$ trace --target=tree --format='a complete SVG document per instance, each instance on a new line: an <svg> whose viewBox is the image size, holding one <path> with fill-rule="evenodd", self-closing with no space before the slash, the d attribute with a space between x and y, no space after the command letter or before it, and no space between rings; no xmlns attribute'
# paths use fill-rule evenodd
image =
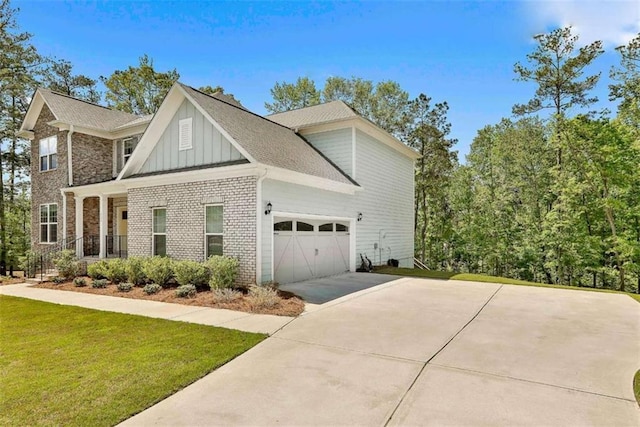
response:
<svg viewBox="0 0 640 427"><path fill-rule="evenodd" d="M610 100L620 100L619 109L619 114L626 123L635 128L637 135L640 135L640 32L639 34L626 45L615 48L620 53L621 59L620 68L613 67L610 73L612 80L616 82L609 85L610 93Z"/></svg>
<svg viewBox="0 0 640 427"><path fill-rule="evenodd" d="M20 229L12 228L11 216L15 211L14 206L18 189L28 174L29 154L27 141L18 138L16 133L23 118L36 85L36 76L39 71L43 61L30 41L32 36L26 32L20 32L15 18L19 10L11 8L8 0L1 0L0 5L0 274L6 274L7 260L12 238L20 236Z"/></svg>
<svg viewBox="0 0 640 427"><path fill-rule="evenodd" d="M165 72L159 72L154 69L153 61L146 54L139 58L139 65L135 67L130 66L125 70L117 70L108 78L101 75L100 79L108 89L105 96L108 106L127 112L135 114L152 114L156 112L172 85L178 80L180 76L176 69Z"/></svg>
<svg viewBox="0 0 640 427"><path fill-rule="evenodd" d="M94 103L99 103L101 99L101 95L96 88L96 80L90 78L84 75L73 75L73 67L71 63L65 60L51 61L47 72L44 77L44 85L51 90Z"/></svg>
<svg viewBox="0 0 640 427"><path fill-rule="evenodd" d="M217 94L221 94L234 100L235 101L239 102L235 97L234 95L229 93L225 93L225 89L221 86L217 86L213 87L209 85L206 86L202 86L198 88L199 91L205 93L209 95Z"/></svg>
<svg viewBox="0 0 640 427"><path fill-rule="evenodd" d="M315 82L307 77L299 77L295 83L277 82L270 91L273 99L273 103L265 103L265 108L271 113L276 113L312 106L320 103L320 92L316 89Z"/></svg>
<svg viewBox="0 0 640 427"><path fill-rule="evenodd" d="M583 77L584 69L592 63L603 51L601 41L596 41L575 51L575 45L578 39L578 35L573 35L571 26L554 30L547 34L541 34L534 37L538 44L535 50L526 56L531 67L525 66L518 62L513 67L519 81L531 81L538 85L534 97L526 104L518 104L513 107L513 113L519 115L537 112L543 109L552 108L557 116L573 106L587 106L597 101L597 97L589 97L587 93L595 87L600 77L600 73Z"/></svg>

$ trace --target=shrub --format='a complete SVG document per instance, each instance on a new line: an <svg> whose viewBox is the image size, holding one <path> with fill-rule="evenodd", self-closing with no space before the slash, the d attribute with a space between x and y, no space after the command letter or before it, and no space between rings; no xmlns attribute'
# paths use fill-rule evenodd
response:
<svg viewBox="0 0 640 427"><path fill-rule="evenodd" d="M188 298L195 297L197 293L196 287L195 286L191 284L186 284L188 285L183 285L178 287L175 292L177 297L184 298Z"/></svg>
<svg viewBox="0 0 640 427"><path fill-rule="evenodd" d="M173 261L173 268L176 281L180 285L184 285L191 284L197 286L195 287L208 285L210 277L210 272L205 264L189 260Z"/></svg>
<svg viewBox="0 0 640 427"><path fill-rule="evenodd" d="M152 284L148 284L144 286L143 291L148 295L150 295L158 293L162 288L160 285L153 283Z"/></svg>
<svg viewBox="0 0 640 427"><path fill-rule="evenodd" d="M252 285L249 289L249 293L247 299L252 308L257 309L269 309L274 308L280 304L280 298L276 290L272 288L255 285Z"/></svg>
<svg viewBox="0 0 640 427"><path fill-rule="evenodd" d="M92 288L106 288L107 284L107 280L105 279L97 279L92 281Z"/></svg>
<svg viewBox="0 0 640 427"><path fill-rule="evenodd" d="M73 278L77 276L80 270L80 265L77 259L75 252L72 250L66 249L68 250L63 250L55 254L53 258L53 262L60 276L68 279Z"/></svg>
<svg viewBox="0 0 640 427"><path fill-rule="evenodd" d="M101 260L99 261L88 265L87 272L88 276L95 280L96 279L102 279L107 278L108 272L108 262L105 260Z"/></svg>
<svg viewBox="0 0 640 427"><path fill-rule="evenodd" d="M228 288L213 289L213 303L229 303L234 301L242 297L242 293L236 290Z"/></svg>
<svg viewBox="0 0 640 427"><path fill-rule="evenodd" d="M126 261L122 259L113 259L107 262L106 277L108 279L115 284L126 281L127 280L126 265Z"/></svg>
<svg viewBox="0 0 640 427"><path fill-rule="evenodd" d="M134 285L128 282L122 282L117 285L117 289L122 292L128 292L132 290L134 286Z"/></svg>
<svg viewBox="0 0 640 427"><path fill-rule="evenodd" d="M150 257L144 260L143 265L143 271L147 278L153 282L163 287L165 287L169 281L173 276L172 261L168 257L154 256L155 257Z"/></svg>
<svg viewBox="0 0 640 427"><path fill-rule="evenodd" d="M126 261L125 269L128 281L136 285L140 285L144 283L146 279L144 271L143 272L144 259L140 257L130 257Z"/></svg>
<svg viewBox="0 0 640 427"><path fill-rule="evenodd" d="M210 269L211 277L209 283L211 289L222 288L229 288L233 287L234 282L237 276L239 264L238 259L227 257L213 255L207 261L207 265Z"/></svg>
<svg viewBox="0 0 640 427"><path fill-rule="evenodd" d="M21 270L25 272L25 277L34 277L37 271L40 267L41 259L39 253L34 251L29 250L21 257L19 257L19 266Z"/></svg>
<svg viewBox="0 0 640 427"><path fill-rule="evenodd" d="M56 284L60 284L64 282L65 282L66 279L63 277L57 276L52 278L52 282Z"/></svg>
<svg viewBox="0 0 640 427"><path fill-rule="evenodd" d="M77 287L84 287L87 285L86 280L84 277L77 277L73 279L73 284Z"/></svg>

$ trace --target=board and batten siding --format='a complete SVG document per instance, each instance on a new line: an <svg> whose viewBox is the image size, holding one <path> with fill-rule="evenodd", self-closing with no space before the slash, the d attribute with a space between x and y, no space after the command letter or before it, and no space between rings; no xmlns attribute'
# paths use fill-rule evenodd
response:
<svg viewBox="0 0 640 427"><path fill-rule="evenodd" d="M385 263L390 258L398 259L402 267L412 267L414 254L414 161L370 136L358 130L356 134L356 157L357 181L364 190L355 195L355 205L358 211L363 213L363 219L358 224L356 254L364 253L376 264ZM373 250L377 242L379 249Z"/></svg>
<svg viewBox="0 0 640 427"><path fill-rule="evenodd" d="M355 219L360 211L363 215L362 221L356 223L356 248L350 252L355 255L356 267L360 265L360 254L367 255L375 264L386 263L388 258L394 258L400 261L401 266L411 267L413 263L414 245L414 161L358 130L356 134L356 167L358 171L357 181L363 189L354 195L338 193L307 187L301 185L266 179L262 183L262 207L271 202L273 211ZM272 222L272 215L262 215L262 242L261 247L262 269L262 282L272 280L272 241L273 237ZM374 250L374 244L378 244L382 250Z"/></svg>
<svg viewBox="0 0 640 427"><path fill-rule="evenodd" d="M305 135L302 136L344 172L353 178L352 133L352 127L348 128Z"/></svg>
<svg viewBox="0 0 640 427"><path fill-rule="evenodd" d="M187 168L245 159L242 155L188 100L184 100L165 130L151 153L138 173L147 173ZM179 121L188 118L192 118L192 137L193 144L191 149L179 150Z"/></svg>

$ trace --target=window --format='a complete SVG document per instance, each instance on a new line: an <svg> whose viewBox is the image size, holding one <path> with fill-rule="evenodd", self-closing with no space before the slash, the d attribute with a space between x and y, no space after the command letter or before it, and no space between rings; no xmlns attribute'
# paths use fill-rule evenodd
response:
<svg viewBox="0 0 640 427"><path fill-rule="evenodd" d="M319 226L319 231L322 232L333 232L333 223L327 223Z"/></svg>
<svg viewBox="0 0 640 427"><path fill-rule="evenodd" d="M56 135L51 137L40 140L39 145L40 167L40 171L45 171L52 170L57 168L57 139Z"/></svg>
<svg viewBox="0 0 640 427"><path fill-rule="evenodd" d="M297 221L296 224L296 231L300 232L309 231L314 231L314 229L313 225L303 222Z"/></svg>
<svg viewBox="0 0 640 427"><path fill-rule="evenodd" d="M349 231L349 227L347 225L336 223L336 232L347 232Z"/></svg>
<svg viewBox="0 0 640 427"><path fill-rule="evenodd" d="M213 205L209 206L206 206L205 218L206 222L205 229L205 236L206 256L207 260L211 255L223 255L223 206L219 205Z"/></svg>
<svg viewBox="0 0 640 427"><path fill-rule="evenodd" d="M45 204L40 206L40 243L55 243L57 240L57 204Z"/></svg>
<svg viewBox="0 0 640 427"><path fill-rule="evenodd" d="M136 145L136 141L132 138L128 138L123 140L123 160L122 164L124 165L129 160Z"/></svg>
<svg viewBox="0 0 640 427"><path fill-rule="evenodd" d="M188 119L183 119L179 121L179 150L181 151L191 149L193 148L192 139L192 118L186 118Z"/></svg>
<svg viewBox="0 0 640 427"><path fill-rule="evenodd" d="M153 255L166 256L166 208L154 208L152 212L153 216L152 235L152 246Z"/></svg>
<svg viewBox="0 0 640 427"><path fill-rule="evenodd" d="M281 221L283 222L278 222L274 224L274 231L292 231L292 221Z"/></svg>

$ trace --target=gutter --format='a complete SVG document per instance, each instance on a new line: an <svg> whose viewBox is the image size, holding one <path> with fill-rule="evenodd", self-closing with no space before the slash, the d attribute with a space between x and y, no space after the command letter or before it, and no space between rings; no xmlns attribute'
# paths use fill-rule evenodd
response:
<svg viewBox="0 0 640 427"><path fill-rule="evenodd" d="M74 132L74 126L72 123L67 134L67 150L68 172L68 185L71 186L73 185L73 180L72 157L72 136Z"/></svg>

